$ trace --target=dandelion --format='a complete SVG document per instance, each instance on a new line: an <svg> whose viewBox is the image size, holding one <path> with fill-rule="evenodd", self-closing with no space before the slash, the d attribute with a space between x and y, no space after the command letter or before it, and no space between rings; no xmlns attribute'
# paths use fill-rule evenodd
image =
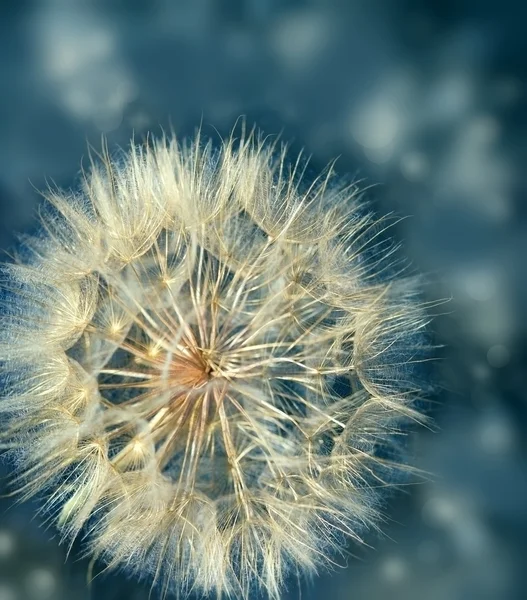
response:
<svg viewBox="0 0 527 600"><path fill-rule="evenodd" d="M394 259L397 247L384 236L390 220L376 220L366 209L357 185L339 185L330 166L315 182L305 183L305 160L287 163L285 150L251 132L224 141L218 151L199 137L183 144L171 136L131 149L112 159L106 150L84 175L80 192L48 191L40 235L25 238L14 261L1 267L1 332L3 443L16 463L18 489L24 499L44 491L44 510L70 544L79 534L87 541L87 552L111 568L122 567L153 582L162 595L188 591L246 598L258 589L277 599L288 575L313 571L330 563L349 538L359 542L365 529L378 523L380 491L390 486L398 466L394 450L404 420L419 418L414 406L421 393L414 368L425 348L423 309L417 299L415 281L403 276L404 267Z"/></svg>

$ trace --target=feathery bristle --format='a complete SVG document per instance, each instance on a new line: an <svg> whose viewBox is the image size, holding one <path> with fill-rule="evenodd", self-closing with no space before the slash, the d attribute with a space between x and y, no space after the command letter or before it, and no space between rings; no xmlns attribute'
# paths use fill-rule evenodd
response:
<svg viewBox="0 0 527 600"><path fill-rule="evenodd" d="M309 185L303 180L305 162L287 163L285 151L265 143L254 132L225 141L218 152L199 138L184 144L166 136L149 146L135 146L114 161L106 151L85 176L81 194L49 193L50 208L42 212L43 235L28 239L16 264L2 266L0 357L4 366L2 413L8 417L2 444L13 451L19 467L18 487L24 498L46 489L46 507L67 541L85 531L90 552L111 567L124 567L152 580L163 593L196 591L246 598L255 587L278 599L287 573L312 571L329 562L348 537L360 542L365 527L376 525L379 489L390 485L390 473L402 467L386 457L405 419L420 419L413 405L422 392L414 369L426 351L424 310L417 299L416 280L402 277L394 246L384 235L390 221L377 221L365 208L357 186L340 186L331 168Z"/></svg>

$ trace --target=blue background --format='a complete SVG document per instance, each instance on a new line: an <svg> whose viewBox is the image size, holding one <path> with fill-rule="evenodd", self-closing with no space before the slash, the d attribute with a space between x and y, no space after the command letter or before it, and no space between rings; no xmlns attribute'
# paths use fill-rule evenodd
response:
<svg viewBox="0 0 527 600"><path fill-rule="evenodd" d="M75 184L88 141L98 148L103 133L111 146L171 127L181 136L191 134L202 121L204 134L227 134L241 114L270 134L281 132L296 150L305 147L317 170L338 155L337 170L379 185L370 192L380 213L392 212L408 217L394 230L417 268L428 275L427 298L452 298L433 323L437 341L445 345L434 375L440 385L432 408L437 429L416 431L411 444L412 461L432 474L427 481L391 499L384 537L371 534L370 547L352 548L347 567L303 585L302 599L347 600L505 600L527 597L527 478L526 455L527 391L527 263L526 137L527 5L520 1L260 0L132 0L13 0L0 3L0 248L9 249L15 241L14 232L33 229L40 190L50 182L67 187ZM53 531L42 528L33 504L15 505L5 497L0 502L0 600L147 599L149 589L118 575L100 576L87 588L88 561L80 559L76 547L68 560ZM2 487L7 491L8 466L3 467ZM299 596L294 584L284 598Z"/></svg>

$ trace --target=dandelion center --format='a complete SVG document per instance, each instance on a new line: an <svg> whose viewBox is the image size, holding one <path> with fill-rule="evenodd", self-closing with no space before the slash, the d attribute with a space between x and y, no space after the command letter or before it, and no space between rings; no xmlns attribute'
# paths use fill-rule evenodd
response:
<svg viewBox="0 0 527 600"><path fill-rule="evenodd" d="M305 417L307 400L302 391L331 389L329 378L340 371L330 358L336 351L336 330L331 331L335 310L319 300L296 294L295 258L286 255L269 240L254 261L233 268L221 251L214 254L193 238L176 237L162 233L149 254L125 268L117 280L102 280L98 310L87 330L91 332L79 344L99 345L108 350L98 376L98 388L107 406L102 416L112 459L121 469L137 469L137 462L123 460L137 454L138 445L149 442L152 460L165 475L178 484L173 494L200 492L213 500L230 488L234 500L251 513L248 501L252 484L264 475L286 479L283 451L294 437L304 436L299 418ZM262 269L274 251L277 271L270 273ZM210 474L215 465L226 474L212 483ZM131 433L130 420L135 424L142 423L142 427Z"/></svg>

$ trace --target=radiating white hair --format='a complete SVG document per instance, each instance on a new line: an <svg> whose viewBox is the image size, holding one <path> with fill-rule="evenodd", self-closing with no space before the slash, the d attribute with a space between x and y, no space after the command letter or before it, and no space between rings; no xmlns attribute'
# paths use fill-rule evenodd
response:
<svg viewBox="0 0 527 600"><path fill-rule="evenodd" d="M1 266L0 337L3 394L0 410L8 421L2 438L16 459L19 489L24 497L46 490L45 508L69 542L81 532L87 536L89 552L111 567L121 566L152 579L163 593L192 590L246 598L256 587L279 599L286 573L303 573L329 563L348 538L360 541L363 530L379 519L378 494L399 467L391 451L404 420L419 418L414 403L421 393L413 368L424 350L426 317L416 294L416 280L404 276L394 257L397 249L384 235L391 220L377 220L366 210L357 185L340 185L330 166L316 181L305 182L303 158L289 164L285 150L252 132L225 140L217 150L199 136L184 144L171 135L111 157L106 150L85 175L80 193L48 191L40 235L26 238L14 263Z"/></svg>

